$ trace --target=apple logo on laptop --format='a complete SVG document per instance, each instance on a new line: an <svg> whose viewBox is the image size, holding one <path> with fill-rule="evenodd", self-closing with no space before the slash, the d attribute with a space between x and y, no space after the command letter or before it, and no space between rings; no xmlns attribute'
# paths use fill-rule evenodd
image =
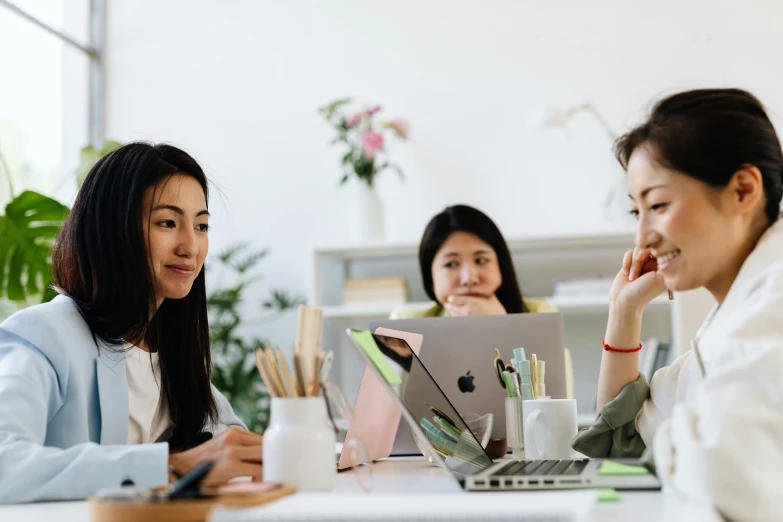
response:
<svg viewBox="0 0 783 522"><path fill-rule="evenodd" d="M472 393L475 389L475 386L473 382L474 376L470 375L471 371L468 371L465 376L459 377L457 382L459 390L463 393L470 392Z"/></svg>

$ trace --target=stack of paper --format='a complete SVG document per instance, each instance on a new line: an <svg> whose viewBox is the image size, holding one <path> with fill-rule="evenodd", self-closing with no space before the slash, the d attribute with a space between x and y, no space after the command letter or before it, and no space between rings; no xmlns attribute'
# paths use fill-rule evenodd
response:
<svg viewBox="0 0 783 522"><path fill-rule="evenodd" d="M345 281L343 292L343 306L397 306L407 302L407 286L405 278L399 277L392 277L388 278L368 279L350 279Z"/></svg>

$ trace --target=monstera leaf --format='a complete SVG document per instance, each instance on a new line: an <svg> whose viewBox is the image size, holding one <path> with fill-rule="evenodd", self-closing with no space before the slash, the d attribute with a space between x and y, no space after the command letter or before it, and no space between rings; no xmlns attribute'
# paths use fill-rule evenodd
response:
<svg viewBox="0 0 783 522"><path fill-rule="evenodd" d="M53 291L47 291L52 278L51 267L51 249L55 238L69 212L68 208L55 200L35 192L25 191L7 205L5 215L0 217L0 297L4 296L13 301L25 301L29 296L42 295L42 300L47 301L53 297Z"/></svg>

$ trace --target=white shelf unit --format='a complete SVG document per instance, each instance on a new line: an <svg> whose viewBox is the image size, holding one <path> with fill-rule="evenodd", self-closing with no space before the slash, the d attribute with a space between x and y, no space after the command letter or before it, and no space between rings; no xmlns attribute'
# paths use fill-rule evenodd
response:
<svg viewBox="0 0 783 522"><path fill-rule="evenodd" d="M582 313L587 314L591 313L604 314L608 308L609 302L608 295L587 295L583 296L555 296L542 298L557 308L565 314ZM388 317L392 311L394 307L386 306L323 306L324 318L333 319L366 318L372 319ZM666 296L662 295L655 299L649 306L656 309L668 308L670 304ZM406 305L423 308L431 304L428 300L420 302L408 303Z"/></svg>
<svg viewBox="0 0 783 522"><path fill-rule="evenodd" d="M589 235L520 238L508 241L524 297L542 297L558 308L564 315L566 345L571 351L574 370L574 390L578 406L580 425L593 419L595 412L595 398L601 354L600 342L604 335L609 304L608 293L600 295L554 296L555 281L576 278L613 277L619 269L624 252L634 246L634 235L628 232ZM336 349L338 360L333 371L333 378L339 382L350 401L355 398L363 370L362 360L351 349L343 332L345 328L366 329L371 320L389 316L390 306L341 306L343 282L348 278L403 277L407 280L410 306L426 306L428 299L422 287L418 263L418 243L378 243L362 245L319 248L313 252L313 283L311 303L324 309L324 346ZM712 300L705 291L677 293L674 301L669 301L665 294L655 299L644 313L642 338L656 337L663 342L672 342L671 358L688 349L689 342L711 306Z"/></svg>

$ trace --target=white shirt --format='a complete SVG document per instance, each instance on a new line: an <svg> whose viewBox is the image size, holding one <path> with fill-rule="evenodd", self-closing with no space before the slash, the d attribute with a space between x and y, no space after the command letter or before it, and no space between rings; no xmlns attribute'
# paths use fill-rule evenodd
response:
<svg viewBox="0 0 783 522"><path fill-rule="evenodd" d="M737 521L783 520L783 347L783 218L767 230L743 265L723 303L711 313L694 341L695 347L655 374L650 384L650 396L636 417L637 430L647 446L653 448L658 474L665 486L693 499L712 503L726 518Z"/></svg>
<svg viewBox="0 0 783 522"><path fill-rule="evenodd" d="M126 354L126 373L128 386L129 414L128 444L143 444L156 442L172 425L166 402L162 399L160 389L160 373L157 353L148 353L133 345Z"/></svg>

